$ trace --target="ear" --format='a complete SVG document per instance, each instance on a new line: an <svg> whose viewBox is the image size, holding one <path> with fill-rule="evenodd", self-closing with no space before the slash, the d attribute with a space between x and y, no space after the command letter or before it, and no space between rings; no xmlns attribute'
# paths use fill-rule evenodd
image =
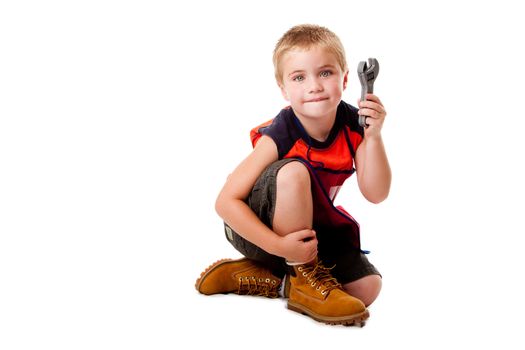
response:
<svg viewBox="0 0 525 350"><path fill-rule="evenodd" d="M347 86L348 80L348 73L350 72L346 71L345 75L344 73L343 84L343 90L345 90Z"/></svg>
<svg viewBox="0 0 525 350"><path fill-rule="evenodd" d="M288 94L283 84L281 83L280 82L279 87L283 96L286 101L290 101L289 100Z"/></svg>

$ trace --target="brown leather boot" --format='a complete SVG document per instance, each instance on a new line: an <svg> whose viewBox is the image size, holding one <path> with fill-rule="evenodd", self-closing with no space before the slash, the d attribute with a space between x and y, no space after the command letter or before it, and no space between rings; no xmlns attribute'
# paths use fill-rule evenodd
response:
<svg viewBox="0 0 525 350"><path fill-rule="evenodd" d="M200 293L208 295L223 293L235 293L241 295L251 295L264 296L272 298L277 298L281 282L281 279L275 276L267 269L246 258L235 260L223 259L216 262L207 268L196 281L195 287Z"/></svg>
<svg viewBox="0 0 525 350"><path fill-rule="evenodd" d="M347 294L343 289L341 285L330 273L330 269L325 267L319 262L313 262L315 263L293 266L293 272L288 276L290 280L288 307L289 309L309 316L318 321L333 324L352 325L357 324L364 325L364 321L369 317L369 313L364 304L358 299Z"/></svg>

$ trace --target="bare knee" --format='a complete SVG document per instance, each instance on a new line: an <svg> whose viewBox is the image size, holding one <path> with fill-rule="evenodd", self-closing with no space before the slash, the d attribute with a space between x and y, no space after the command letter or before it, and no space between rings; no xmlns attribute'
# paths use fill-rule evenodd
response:
<svg viewBox="0 0 525 350"><path fill-rule="evenodd" d="M308 170L303 164L298 161L294 161L286 164L281 168L277 175L277 185L275 209L272 226L274 231L280 235L288 234L299 230L312 228L313 208L310 186L310 175Z"/></svg>
<svg viewBox="0 0 525 350"><path fill-rule="evenodd" d="M348 283L343 286L345 290L351 295L359 299L367 306L371 305L375 301L379 294L381 290L382 286L382 278L378 275L369 275L353 282Z"/></svg>
<svg viewBox="0 0 525 350"><path fill-rule="evenodd" d="M308 170L305 165L298 161L292 161L292 162L285 164L279 171L277 175L277 187L281 189L285 189L288 191L292 191L296 190L301 191L306 188L310 189L310 175Z"/></svg>

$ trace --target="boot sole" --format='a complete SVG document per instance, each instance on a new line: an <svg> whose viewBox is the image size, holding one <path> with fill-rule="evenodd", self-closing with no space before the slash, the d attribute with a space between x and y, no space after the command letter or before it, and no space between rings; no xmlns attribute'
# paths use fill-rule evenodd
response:
<svg viewBox="0 0 525 350"><path fill-rule="evenodd" d="M195 286L196 290L202 293L200 290L200 287L203 282L207 276L208 275L216 269L221 266L225 264L231 263L235 263L245 259L245 258L235 260L231 259L222 259L215 262L209 266L201 273L199 278L196 281Z"/></svg>
<svg viewBox="0 0 525 350"><path fill-rule="evenodd" d="M298 304L288 301L287 307L291 310L308 316L319 322L322 322L331 325L342 325L349 326L358 325L362 328L365 324L365 322L369 317L369 312L370 311L366 310L361 313L348 316L344 316L332 317L320 315L306 308L302 305Z"/></svg>

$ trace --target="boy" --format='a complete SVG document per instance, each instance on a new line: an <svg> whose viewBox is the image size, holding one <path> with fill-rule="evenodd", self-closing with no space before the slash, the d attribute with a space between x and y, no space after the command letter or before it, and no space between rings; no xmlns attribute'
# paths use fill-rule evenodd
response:
<svg viewBox="0 0 525 350"><path fill-rule="evenodd" d="M388 196L391 180L391 174L381 135L381 131L386 112L380 100L373 94L367 94L367 101L359 102L359 110L341 100L343 91L347 87L348 72L344 49L338 37L328 29L313 25L300 25L290 29L277 43L273 57L276 79L284 98L291 104L273 119L253 129L250 133L254 150L234 171L227 180L216 201L216 210L225 222L226 237L234 247L244 255L243 259L218 261L206 269L196 283L197 290L204 294L228 293L264 295L277 298L281 282L285 278L284 296L288 298L288 308L325 323L350 325L363 322L369 315L366 307L374 301L381 288L381 276L360 249L359 226L352 217L340 207L334 207L333 200L344 181L355 171L360 190L366 199L377 204ZM366 129L358 125L359 114L366 116Z"/></svg>

